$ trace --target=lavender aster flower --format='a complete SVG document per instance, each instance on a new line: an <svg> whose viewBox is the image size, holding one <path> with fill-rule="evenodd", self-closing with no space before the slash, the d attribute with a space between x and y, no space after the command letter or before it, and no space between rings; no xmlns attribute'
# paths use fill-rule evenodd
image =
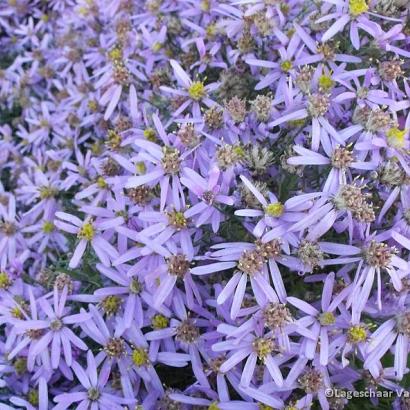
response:
<svg viewBox="0 0 410 410"><path fill-rule="evenodd" d="M91 218L87 218L84 222L77 217L63 212L59 212L55 215L61 219L56 221L56 226L61 229L72 234L76 234L79 242L70 261L69 267L74 268L78 266L89 242L104 265L109 266L110 264L110 259L112 260L118 257L118 253L114 247L104 238L101 231L122 224L122 218L106 222L94 222Z"/></svg>
<svg viewBox="0 0 410 410"><path fill-rule="evenodd" d="M23 348L32 333L38 333L40 336L38 341L32 349L30 349L27 362L28 368L33 368L36 357L45 350L50 348L51 364L51 368L57 368L61 359L62 350L64 354L64 359L69 367L72 362L72 345L83 350L87 350L85 343L70 329L70 325L81 323L89 319L89 315L83 313L71 315L67 315L65 308L68 290L65 286L60 296L56 286L53 292L53 298L54 310L46 298L40 298L39 304L46 318L34 320L22 320L14 323L18 333L26 333L26 338L13 351L14 355ZM45 363L46 367L49 364Z"/></svg>
<svg viewBox="0 0 410 410"><path fill-rule="evenodd" d="M54 408L63 410L68 408L74 403L78 403L77 406L84 408L92 407L96 409L104 409L108 407L119 410L123 408L122 404L126 404L128 402L121 397L106 391L105 387L108 381L107 377L109 374L102 374L98 377L97 363L91 351L87 351L87 366L84 370L77 362L73 362L72 367L77 378L81 385L81 387L78 392L63 393L56 396L54 400L57 404Z"/></svg>
<svg viewBox="0 0 410 410"><path fill-rule="evenodd" d="M362 407L408 408L406 397L376 397L378 393L402 394L407 388L409 342L410 254L410 87L409 83L410 31L406 0L229 0L108 0L8 0L0 4L0 361L0 409L48 409L197 410L341 409L351 407L350 392L366 390L372 397L359 399Z"/></svg>

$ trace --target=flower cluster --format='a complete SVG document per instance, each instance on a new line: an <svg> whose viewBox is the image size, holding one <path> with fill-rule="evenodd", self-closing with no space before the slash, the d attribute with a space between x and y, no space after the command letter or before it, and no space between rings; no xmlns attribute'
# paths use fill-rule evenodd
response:
<svg viewBox="0 0 410 410"><path fill-rule="evenodd" d="M380 390L400 392L410 385L408 362L410 343L410 32L409 0L3 0L0 5L0 402L0 410L23 408L30 410L196 410L343 409L349 404L344 394L328 396L325 391ZM410 398L401 395L386 400L371 396L369 407L410 409Z"/></svg>

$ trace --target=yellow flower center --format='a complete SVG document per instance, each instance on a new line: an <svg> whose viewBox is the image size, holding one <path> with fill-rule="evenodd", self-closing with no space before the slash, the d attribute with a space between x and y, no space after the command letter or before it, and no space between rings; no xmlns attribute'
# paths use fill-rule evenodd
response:
<svg viewBox="0 0 410 410"><path fill-rule="evenodd" d="M97 401L101 395L98 389L93 387L92 387L88 390L87 395L89 400L92 401Z"/></svg>
<svg viewBox="0 0 410 410"><path fill-rule="evenodd" d="M178 230L186 228L188 222L184 215L184 213L175 210L168 213L167 214L169 222L169 224L173 227Z"/></svg>
<svg viewBox="0 0 410 410"><path fill-rule="evenodd" d="M358 325L354 325L349 328L347 333L348 339L351 343L358 343L366 341L367 335L366 329L364 326Z"/></svg>
<svg viewBox="0 0 410 410"><path fill-rule="evenodd" d="M109 316L113 315L117 313L121 305L122 301L120 297L115 295L111 295L104 298L101 303L102 308L105 313Z"/></svg>
<svg viewBox="0 0 410 410"><path fill-rule="evenodd" d="M210 10L210 1L208 0L202 0L200 3L200 7L202 11L206 12Z"/></svg>
<svg viewBox="0 0 410 410"><path fill-rule="evenodd" d="M220 410L219 406L218 408L218 404L217 402L213 402L213 404L212 402L208 408L208 410Z"/></svg>
<svg viewBox="0 0 410 410"><path fill-rule="evenodd" d="M238 157L244 157L245 153L245 151L243 147L239 145L237 145L233 147L233 153Z"/></svg>
<svg viewBox="0 0 410 410"><path fill-rule="evenodd" d="M146 170L146 166L145 166L144 162L139 162L137 163L136 164L136 171L140 174L145 174Z"/></svg>
<svg viewBox="0 0 410 410"><path fill-rule="evenodd" d="M366 1L367 0L349 0L349 11L352 16L356 17L368 11L368 5Z"/></svg>
<svg viewBox="0 0 410 410"><path fill-rule="evenodd" d="M88 108L92 111L96 112L98 108L98 105L96 101L94 100L90 100L87 104Z"/></svg>
<svg viewBox="0 0 410 410"><path fill-rule="evenodd" d="M282 62L280 66L282 70L282 71L287 72L291 70L292 68L292 62L290 60L286 60Z"/></svg>
<svg viewBox="0 0 410 410"><path fill-rule="evenodd" d="M188 91L189 94L192 99L197 101L203 98L206 94L204 83L200 81L194 81L189 88Z"/></svg>
<svg viewBox="0 0 410 410"><path fill-rule="evenodd" d="M281 10L283 14L287 15L288 14L290 10L290 6L287 4L283 2L281 2L280 6L280 10ZM288 34L292 35L295 31L294 29L290 29L289 31L288 29Z"/></svg>
<svg viewBox="0 0 410 410"><path fill-rule="evenodd" d="M142 288L142 286L140 282L135 278L133 278L130 283L129 288L131 293L135 294L139 294L141 292Z"/></svg>
<svg viewBox="0 0 410 410"><path fill-rule="evenodd" d="M86 16L89 12L89 11L86 7L82 6L81 5L78 9L78 13L82 16Z"/></svg>
<svg viewBox="0 0 410 410"><path fill-rule="evenodd" d="M98 155L102 152L102 143L101 145L100 141L97 141L91 145L91 150L93 154ZM77 168L82 169L83 169L85 173L85 171L84 168L80 167Z"/></svg>
<svg viewBox="0 0 410 410"><path fill-rule="evenodd" d="M259 409L260 410L275 410L272 407L265 404L259 403L258 407Z"/></svg>
<svg viewBox="0 0 410 410"><path fill-rule="evenodd" d="M155 52L159 52L161 50L162 46L162 44L158 42L155 42L151 47L152 51Z"/></svg>
<svg viewBox="0 0 410 410"><path fill-rule="evenodd" d="M143 134L145 139L150 140L148 141L155 142L156 140L156 133L154 129L152 128L148 128L144 130Z"/></svg>
<svg viewBox="0 0 410 410"><path fill-rule="evenodd" d="M264 360L275 348L275 344L273 340L274 339L269 338L257 337L253 342L253 348L255 352L260 360Z"/></svg>
<svg viewBox="0 0 410 410"><path fill-rule="evenodd" d="M116 47L109 52L109 56L110 60L115 61L122 60L122 50L120 48Z"/></svg>
<svg viewBox="0 0 410 410"><path fill-rule="evenodd" d="M407 130L401 130L397 127L393 127L388 130L386 134L389 145L395 148L403 148L405 143L405 136L407 132Z"/></svg>
<svg viewBox="0 0 410 410"><path fill-rule="evenodd" d="M320 315L319 320L319 321L322 326L326 326L333 325L335 322L335 318L332 312L324 312Z"/></svg>
<svg viewBox="0 0 410 410"><path fill-rule="evenodd" d="M216 24L209 24L206 28L206 32L207 36L212 38L213 37L215 36L217 32L217 28Z"/></svg>
<svg viewBox="0 0 410 410"><path fill-rule="evenodd" d="M156 314L158 315L153 316L151 323L152 323L152 327L157 330L166 328L168 326L169 320L168 318L160 314Z"/></svg>
<svg viewBox="0 0 410 410"><path fill-rule="evenodd" d="M31 405L36 407L39 403L39 394L37 390L31 390L28 392L27 399L27 400Z"/></svg>
<svg viewBox="0 0 410 410"><path fill-rule="evenodd" d="M104 189L106 189L108 185L106 181L105 181L103 177L99 176L101 177L98 177L96 182L99 188Z"/></svg>
<svg viewBox="0 0 410 410"><path fill-rule="evenodd" d="M139 367L148 365L149 363L149 359L148 354L146 350L142 348L137 348L133 350L132 355L132 360L135 366Z"/></svg>
<svg viewBox="0 0 410 410"><path fill-rule="evenodd" d="M89 223L85 223L80 229L77 235L79 239L85 239L89 241L93 239L95 233L94 228L92 224L88 222Z"/></svg>
<svg viewBox="0 0 410 410"><path fill-rule="evenodd" d="M295 128L303 126L305 122L305 119L300 119L298 120L294 120L288 121L288 123L290 126Z"/></svg>
<svg viewBox="0 0 410 410"><path fill-rule="evenodd" d="M108 130L106 141L106 145L110 148L114 150L119 149L122 141L121 135L114 130L110 129L111 130Z"/></svg>
<svg viewBox="0 0 410 410"><path fill-rule="evenodd" d="M42 186L37 190L39 191L39 195L41 199L46 199L51 198L56 196L57 192L55 189L49 186Z"/></svg>
<svg viewBox="0 0 410 410"><path fill-rule="evenodd" d="M334 83L334 82L330 76L325 75L321 75L319 78L319 85L321 89L325 90L329 90L333 87Z"/></svg>
<svg viewBox="0 0 410 410"><path fill-rule="evenodd" d="M48 128L49 126L49 122L45 119L44 118L40 120L40 128Z"/></svg>
<svg viewBox="0 0 410 410"><path fill-rule="evenodd" d="M42 229L44 233L50 233L54 231L54 224L50 221L45 221L43 224L43 225Z"/></svg>
<svg viewBox="0 0 410 410"><path fill-rule="evenodd" d="M0 289L5 289L7 290L12 284L12 280L11 280L6 272L0 272Z"/></svg>
<svg viewBox="0 0 410 410"><path fill-rule="evenodd" d="M282 203L278 202L274 203L272 203L266 206L265 209L265 213L270 216L273 217L278 217L282 215L284 211L284 206Z"/></svg>
<svg viewBox="0 0 410 410"><path fill-rule="evenodd" d="M16 373L20 375L26 372L27 368L27 359L25 358L17 358L14 363L14 368L16 371Z"/></svg>
<svg viewBox="0 0 410 410"><path fill-rule="evenodd" d="M24 316L21 310L17 305L10 310L12 317L19 319L23 319L24 317Z"/></svg>

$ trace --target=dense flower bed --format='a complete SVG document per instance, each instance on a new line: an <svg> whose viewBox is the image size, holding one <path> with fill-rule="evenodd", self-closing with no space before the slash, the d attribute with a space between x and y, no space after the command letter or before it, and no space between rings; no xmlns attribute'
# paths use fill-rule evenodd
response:
<svg viewBox="0 0 410 410"><path fill-rule="evenodd" d="M348 404L346 391L394 391L390 398L353 399L362 408L410 409L410 398L399 393L410 385L408 358L410 330L410 83L410 2L406 0L5 0L0 5L0 409L189 410L344 409Z"/></svg>

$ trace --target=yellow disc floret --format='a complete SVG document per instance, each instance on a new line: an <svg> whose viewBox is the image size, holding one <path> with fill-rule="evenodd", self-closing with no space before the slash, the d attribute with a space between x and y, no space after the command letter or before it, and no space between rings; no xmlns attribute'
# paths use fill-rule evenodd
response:
<svg viewBox="0 0 410 410"><path fill-rule="evenodd" d="M210 0L202 0L200 3L200 9L205 12L208 12L210 9Z"/></svg>
<svg viewBox="0 0 410 410"><path fill-rule="evenodd" d="M156 42L152 44L151 49L154 52L159 52L161 50L162 46L162 44L160 42Z"/></svg>
<svg viewBox="0 0 410 410"><path fill-rule="evenodd" d="M37 406L39 403L39 394L37 390L30 390L27 395L27 400L32 406L37 407Z"/></svg>
<svg viewBox="0 0 410 410"><path fill-rule="evenodd" d="M0 272L0 289L4 289L6 290L12 285L12 281L6 272Z"/></svg>
<svg viewBox="0 0 410 410"><path fill-rule="evenodd" d="M39 191L39 195L41 199L47 199L55 197L57 194L58 193L57 190L52 187L48 186L42 186L37 190Z"/></svg>
<svg viewBox="0 0 410 410"><path fill-rule="evenodd" d="M349 0L349 11L352 16L356 17L368 11L368 5L366 1L367 0Z"/></svg>
<svg viewBox="0 0 410 410"><path fill-rule="evenodd" d="M286 60L282 62L280 66L282 70L282 71L287 72L291 70L292 68L292 62L290 60Z"/></svg>
<svg viewBox="0 0 410 410"><path fill-rule="evenodd" d="M122 140L121 136L119 133L112 129L108 130L105 144L111 149L116 150L120 148Z"/></svg>
<svg viewBox="0 0 410 410"><path fill-rule="evenodd" d="M111 295L106 297L100 303L103 310L106 315L110 316L115 314L119 311L122 301L120 297L115 295Z"/></svg>
<svg viewBox="0 0 410 410"><path fill-rule="evenodd" d="M355 344L366 341L367 336L367 332L365 327L360 325L354 325L349 328L347 334L348 339L351 343L355 343Z"/></svg>
<svg viewBox="0 0 410 410"><path fill-rule="evenodd" d="M140 174L144 174L146 171L146 164L145 166L144 162L139 162L137 163L136 164L136 171Z"/></svg>
<svg viewBox="0 0 410 410"><path fill-rule="evenodd" d="M274 203L272 203L266 206L265 209L265 214L272 217L278 217L282 215L284 211L284 206L282 203L278 202Z"/></svg>
<svg viewBox="0 0 410 410"><path fill-rule="evenodd" d="M324 312L320 315L319 319L320 323L322 326L326 326L333 325L335 322L335 317L332 312Z"/></svg>
<svg viewBox="0 0 410 410"><path fill-rule="evenodd" d="M168 318L160 314L156 314L152 319L151 321L152 325L153 328L157 330L166 328L168 326L169 320Z"/></svg>
<svg viewBox="0 0 410 410"><path fill-rule="evenodd" d="M240 145L235 145L233 148L233 153L239 158L240 158L245 156L245 152L244 148Z"/></svg>
<svg viewBox="0 0 410 410"><path fill-rule="evenodd" d="M177 230L185 229L187 226L188 222L183 212L182 212L174 210L166 213L168 217L169 225L170 225Z"/></svg>
<svg viewBox="0 0 410 410"><path fill-rule="evenodd" d="M255 338L252 344L255 352L260 360L264 360L267 356L273 352L275 348L275 344L272 338L266 337L267 338L261 337L257 337L259 338Z"/></svg>
<svg viewBox="0 0 410 410"><path fill-rule="evenodd" d="M325 90L329 90L333 87L334 83L334 82L330 76L325 75L321 75L319 78L319 85L321 89Z"/></svg>
<svg viewBox="0 0 410 410"><path fill-rule="evenodd" d="M122 50L118 47L116 47L109 51L109 58L113 61L115 61L122 60L123 54L122 55Z"/></svg>
<svg viewBox="0 0 410 410"><path fill-rule="evenodd" d="M132 353L132 360L135 366L140 367L145 366L149 363L149 359L148 354L146 350L142 348L135 348Z"/></svg>
<svg viewBox="0 0 410 410"><path fill-rule="evenodd" d="M81 227L77 235L79 239L85 239L89 241L93 239L95 232L92 223L88 222Z"/></svg>
<svg viewBox="0 0 410 410"><path fill-rule="evenodd" d="M98 109L98 103L94 100L90 100L89 102L88 100L87 106L90 110L96 112Z"/></svg>
<svg viewBox="0 0 410 410"><path fill-rule="evenodd" d="M386 134L388 141L389 145L395 148L403 148L405 143L405 136L407 132L407 130L401 130L397 127L393 127L388 130Z"/></svg>
<svg viewBox="0 0 410 410"><path fill-rule="evenodd" d="M97 179L96 184L97 182L98 187L102 189L106 189L108 186L108 185L104 178L100 176Z"/></svg>
<svg viewBox="0 0 410 410"><path fill-rule="evenodd" d="M43 225L42 229L44 233L50 233L54 231L54 226L53 222L49 221L45 221L43 224Z"/></svg>
<svg viewBox="0 0 410 410"><path fill-rule="evenodd" d="M21 375L27 371L27 359L23 357L16 359L13 364L15 370L18 375Z"/></svg>
<svg viewBox="0 0 410 410"><path fill-rule="evenodd" d="M143 131L144 139L145 137L148 141L155 142L156 140L156 133L154 129L152 128L148 128Z"/></svg>
<svg viewBox="0 0 410 410"><path fill-rule="evenodd" d="M188 90L188 92L190 96L193 100L197 101L205 97L206 93L205 86L203 82L199 81L193 81Z"/></svg>
<svg viewBox="0 0 410 410"><path fill-rule="evenodd" d="M206 31L207 37L214 37L217 33L217 28L216 24L210 24L206 27Z"/></svg>
<svg viewBox="0 0 410 410"><path fill-rule="evenodd" d="M10 311L11 316L18 319L23 319L24 317L22 310L17 306L14 306Z"/></svg>
<svg viewBox="0 0 410 410"><path fill-rule="evenodd" d="M258 408L258 410L275 410L272 407L265 404L259 403Z"/></svg>

